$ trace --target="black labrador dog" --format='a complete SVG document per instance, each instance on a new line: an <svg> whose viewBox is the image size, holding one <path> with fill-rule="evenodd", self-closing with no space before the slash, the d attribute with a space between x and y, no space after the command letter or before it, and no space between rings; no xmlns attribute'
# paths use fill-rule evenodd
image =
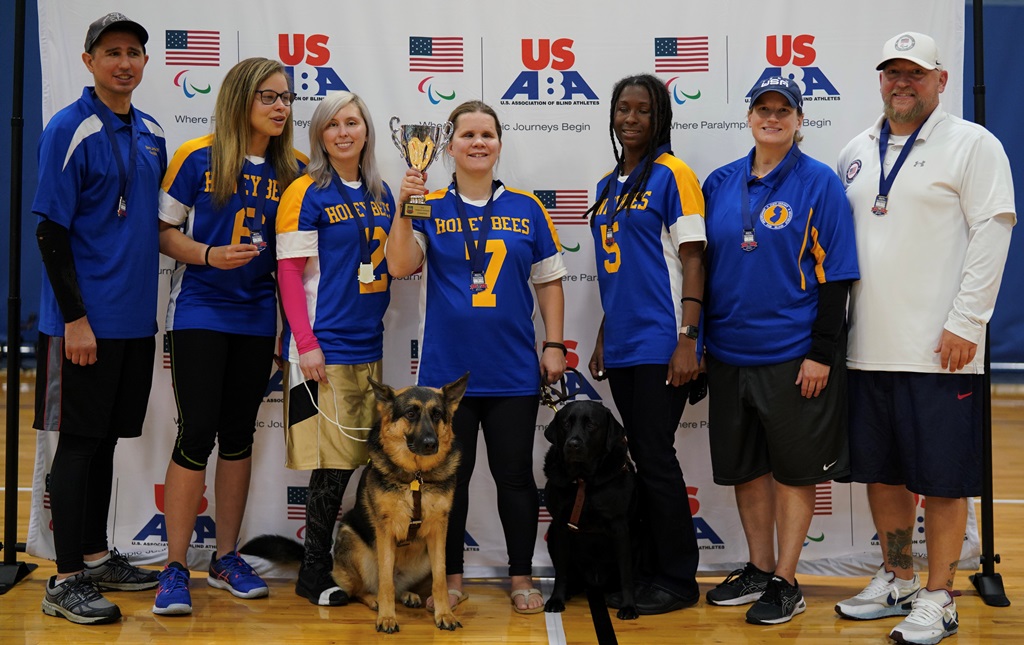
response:
<svg viewBox="0 0 1024 645"><path fill-rule="evenodd" d="M633 567L635 550L631 541L631 525L636 515L636 474L628 455L624 429L607 408L599 402L576 400L559 409L544 435L552 444L545 457L544 472L547 478L545 489L546 503L552 517L548 538L548 548L555 571L554 589L544 608L548 612L563 612L567 599L589 587L597 587L608 593L621 589L623 598L617 617L626 620L639 618L634 595Z"/></svg>

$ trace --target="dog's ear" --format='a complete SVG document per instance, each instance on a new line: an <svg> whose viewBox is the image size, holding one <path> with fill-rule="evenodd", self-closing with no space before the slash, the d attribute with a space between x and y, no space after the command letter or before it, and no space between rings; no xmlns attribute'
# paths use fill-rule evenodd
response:
<svg viewBox="0 0 1024 645"><path fill-rule="evenodd" d="M625 432L623 427L609 409L605 408L606 422L606 447L608 452L612 452L617 446L624 445Z"/></svg>
<svg viewBox="0 0 1024 645"><path fill-rule="evenodd" d="M468 385L469 372L466 372L464 375L455 381L446 385L441 388L445 402L450 411L454 412L465 393Z"/></svg>
<svg viewBox="0 0 1024 645"><path fill-rule="evenodd" d="M393 388L385 384L379 383L372 378L368 377L367 379L373 390L376 400L382 403L389 404L393 404L395 397L395 393Z"/></svg>
<svg viewBox="0 0 1024 645"><path fill-rule="evenodd" d="M564 407L557 410L552 420L545 430L544 435L545 439L552 444L557 445L558 429L562 422L562 418L565 407Z"/></svg>

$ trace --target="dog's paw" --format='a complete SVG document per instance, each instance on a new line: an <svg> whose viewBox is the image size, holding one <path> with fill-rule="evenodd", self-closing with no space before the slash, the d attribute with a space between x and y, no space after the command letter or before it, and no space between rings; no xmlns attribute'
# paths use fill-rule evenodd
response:
<svg viewBox="0 0 1024 645"><path fill-rule="evenodd" d="M376 631L390 634L399 632L399 626L395 616L386 617L382 616L378 616L376 623Z"/></svg>
<svg viewBox="0 0 1024 645"><path fill-rule="evenodd" d="M419 608L423 604L420 595L408 591L401 594L401 601L406 607L413 608Z"/></svg>
<svg viewBox="0 0 1024 645"><path fill-rule="evenodd" d="M545 612L552 613L559 613L565 611L565 605L563 599L558 599L551 597L545 604L544 608Z"/></svg>
<svg viewBox="0 0 1024 645"><path fill-rule="evenodd" d="M639 612L635 606L624 606L619 609L616 615L619 620L634 620L639 618Z"/></svg>
<svg viewBox="0 0 1024 645"><path fill-rule="evenodd" d="M452 631L463 626L461 624L456 618L453 613L450 612L445 614L435 614L435 625L442 630Z"/></svg>

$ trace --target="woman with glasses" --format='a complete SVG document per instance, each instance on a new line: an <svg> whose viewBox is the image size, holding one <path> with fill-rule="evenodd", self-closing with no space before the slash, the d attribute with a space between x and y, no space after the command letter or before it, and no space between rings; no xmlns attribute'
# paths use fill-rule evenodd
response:
<svg viewBox="0 0 1024 645"><path fill-rule="evenodd" d="M292 148L291 82L279 61L250 57L229 70L216 100L214 133L184 143L175 154L162 183L159 208L161 252L176 261L166 319L178 429L165 479L164 504L168 542L168 563L163 572L152 612L163 615L191 614L192 608L188 585L187 553L204 490L206 468L216 440L218 449L214 494L217 549L210 561L208 584L242 598L266 597L269 588L235 550L248 495L256 417L272 370L277 324L275 269L275 217L282 192L298 175L305 158Z"/></svg>
<svg viewBox="0 0 1024 645"><path fill-rule="evenodd" d="M330 92L314 110L309 130L311 158L306 172L284 192L277 222L278 278L282 304L288 325L282 349L288 365L285 377L286 467L310 472L303 555L295 592L318 606L345 605L350 597L331 579L334 528L349 479L356 468L367 463L366 436L377 418L376 399L367 379L382 381L383 318L390 301L390 278L383 252L395 211L391 190L382 180L375 158L375 130L367 107L361 98L347 91Z"/></svg>
<svg viewBox="0 0 1024 645"><path fill-rule="evenodd" d="M761 79L751 91L747 120L755 144L747 155L712 172L703 186L707 208L705 341L710 397L710 442L714 482L733 487L748 548L749 561L705 596L710 605L735 606L754 603L746 613L748 623L767 625L785 623L807 607L794 574L813 514L816 484L848 475L845 312L850 285L859 275L854 243L852 214L839 178L829 167L801 153L802 93L796 82L782 77Z"/></svg>

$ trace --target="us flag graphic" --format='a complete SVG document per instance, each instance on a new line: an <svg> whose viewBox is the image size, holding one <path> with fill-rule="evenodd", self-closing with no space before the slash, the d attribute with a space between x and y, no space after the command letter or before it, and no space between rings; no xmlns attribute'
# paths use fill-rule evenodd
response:
<svg viewBox="0 0 1024 645"><path fill-rule="evenodd" d="M412 339L410 343L410 371L411 375L416 375L418 371L419 359L419 343L418 339Z"/></svg>
<svg viewBox="0 0 1024 645"><path fill-rule="evenodd" d="M463 58L464 50L462 37L429 37L411 36L409 47L409 72L463 72Z"/></svg>
<svg viewBox="0 0 1024 645"><path fill-rule="evenodd" d="M832 490L832 481L817 484L815 487L814 515L832 515L833 511Z"/></svg>
<svg viewBox="0 0 1024 645"><path fill-rule="evenodd" d="M169 336L166 332L163 337L162 365L164 369L171 369L170 344Z"/></svg>
<svg viewBox="0 0 1024 645"><path fill-rule="evenodd" d="M538 492L539 509L538 518L539 523L549 523L552 521L552 517L546 505L545 489L539 487Z"/></svg>
<svg viewBox="0 0 1024 645"><path fill-rule="evenodd" d="M45 476L44 494L42 500L43 508L49 510L51 507L50 495L51 479L51 474L47 473Z"/></svg>
<svg viewBox="0 0 1024 645"><path fill-rule="evenodd" d="M286 517L290 520L299 520L304 521L306 518L306 505L308 497L308 487L294 486L287 486L287 512Z"/></svg>
<svg viewBox="0 0 1024 645"><path fill-rule="evenodd" d="M588 190L537 190L533 192L544 206L556 226L563 225L580 225L587 224L587 220L583 216L589 207Z"/></svg>
<svg viewBox="0 0 1024 645"><path fill-rule="evenodd" d="M667 37L655 39L655 71L661 73L709 72L709 40L707 36L696 36L694 37Z"/></svg>
<svg viewBox="0 0 1024 645"><path fill-rule="evenodd" d="M220 31L192 30L167 30L165 44L166 66L220 66Z"/></svg>

